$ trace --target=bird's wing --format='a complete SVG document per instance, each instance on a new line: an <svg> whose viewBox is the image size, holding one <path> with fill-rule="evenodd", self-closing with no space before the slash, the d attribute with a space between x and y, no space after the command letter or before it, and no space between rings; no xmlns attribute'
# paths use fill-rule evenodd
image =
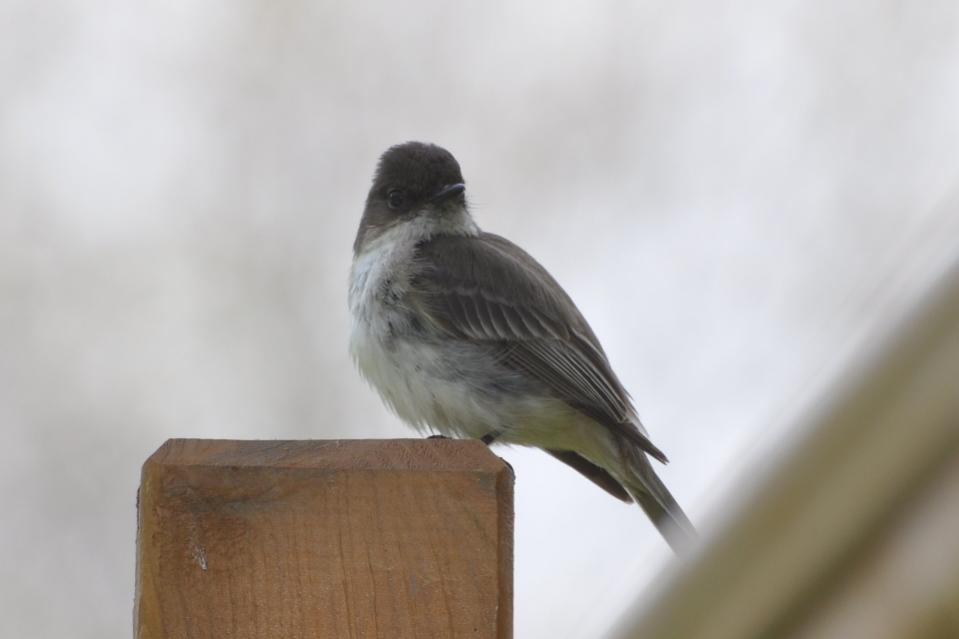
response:
<svg viewBox="0 0 959 639"><path fill-rule="evenodd" d="M667 459L650 441L642 430L628 395L612 370L603 349L589 326L568 296L544 268L519 247L496 235L485 233L478 236L438 236L417 247L417 275L412 282L411 299L421 313L450 338L496 342L502 344L502 359L505 365L521 370L543 383L556 397L636 444L663 463Z"/></svg>

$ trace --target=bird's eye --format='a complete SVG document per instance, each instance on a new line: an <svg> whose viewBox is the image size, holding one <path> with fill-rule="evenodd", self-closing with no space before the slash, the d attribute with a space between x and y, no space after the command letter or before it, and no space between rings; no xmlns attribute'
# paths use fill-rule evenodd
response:
<svg viewBox="0 0 959 639"><path fill-rule="evenodd" d="M395 209L400 208L405 203L406 199L405 193L401 190L395 189L389 191L387 195L387 201L390 208Z"/></svg>

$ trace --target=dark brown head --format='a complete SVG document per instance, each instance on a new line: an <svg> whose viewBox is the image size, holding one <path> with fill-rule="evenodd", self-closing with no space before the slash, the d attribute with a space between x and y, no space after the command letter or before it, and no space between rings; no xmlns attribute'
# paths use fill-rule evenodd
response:
<svg viewBox="0 0 959 639"><path fill-rule="evenodd" d="M425 215L435 219L438 226L442 226L443 216L453 218L466 216L465 185L458 163L451 153L436 145L417 142L407 142L389 148L379 160L354 244L354 252L359 252L365 243L398 224ZM449 223L458 223L459 219L448 219Z"/></svg>

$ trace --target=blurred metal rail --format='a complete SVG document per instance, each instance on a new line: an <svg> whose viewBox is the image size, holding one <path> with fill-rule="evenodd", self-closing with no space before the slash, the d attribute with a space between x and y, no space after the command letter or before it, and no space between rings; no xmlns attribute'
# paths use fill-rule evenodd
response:
<svg viewBox="0 0 959 639"><path fill-rule="evenodd" d="M959 637L959 264L954 264L913 310L808 413L795 432L803 433L776 464L742 489L748 495L724 514L724 520L705 532L702 546L667 570L655 591L637 604L620 622L612 636L651 639L734 639L796 637Z"/></svg>

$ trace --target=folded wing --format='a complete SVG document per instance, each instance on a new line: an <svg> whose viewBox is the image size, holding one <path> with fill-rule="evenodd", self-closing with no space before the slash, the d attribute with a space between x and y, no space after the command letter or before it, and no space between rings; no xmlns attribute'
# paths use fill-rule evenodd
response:
<svg viewBox="0 0 959 639"><path fill-rule="evenodd" d="M553 395L630 441L658 460L666 463L666 457L651 443L640 424L627 393L612 370L602 348L590 327L567 295L546 270L521 249L504 238L486 233L476 237L440 236L418 246L419 273L413 282L411 298L421 312L448 337L493 342L501 349L501 357L504 364L527 373L545 385Z"/></svg>

